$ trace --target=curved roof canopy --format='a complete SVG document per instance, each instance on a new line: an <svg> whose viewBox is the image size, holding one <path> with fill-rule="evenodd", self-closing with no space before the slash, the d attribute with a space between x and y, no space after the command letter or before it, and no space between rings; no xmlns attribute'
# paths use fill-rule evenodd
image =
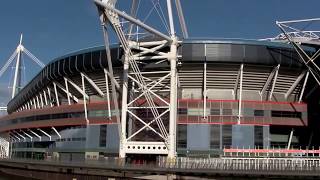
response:
<svg viewBox="0 0 320 180"><path fill-rule="evenodd" d="M273 65L281 64L282 66L296 68L300 68L304 66L300 61L298 56L295 52L291 45L277 42L250 40L228 39L187 39L182 42L179 52L182 56L180 61L183 63L200 63L205 61L209 62L226 63L241 63L250 64ZM104 45L81 50L62 56L53 60L42 69L8 104L8 111L9 113L13 112L23 103L27 101L37 92L45 87L54 80L58 80L66 76L73 76L78 74L81 72L90 72L100 70L107 67L106 53ZM111 47L111 53L113 65L115 67L122 67L122 61L120 61L122 55L122 50L118 45ZM161 66L153 64L151 60L147 67L157 68ZM304 47L309 53L315 50L312 48ZM167 66L166 62L163 66Z"/></svg>

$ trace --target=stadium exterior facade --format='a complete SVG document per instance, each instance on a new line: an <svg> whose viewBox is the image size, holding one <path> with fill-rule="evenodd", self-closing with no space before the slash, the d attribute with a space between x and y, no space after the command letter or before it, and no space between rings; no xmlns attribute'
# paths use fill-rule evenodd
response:
<svg viewBox="0 0 320 180"><path fill-rule="evenodd" d="M204 156L221 155L224 149L261 149L305 147L313 145L310 125L314 126L315 112L315 101L307 101L317 97L315 90L315 82L309 78L309 73L292 47L286 43L250 40L201 39L197 40L184 40L178 48L177 87L178 102L176 119L177 123L176 138L177 156ZM119 46L112 46L111 52L114 74L114 80L109 77L105 47L101 46L78 51L53 60L26 86L8 104L8 115L0 119L0 127L1 137L8 139L11 145L10 152L12 157L37 157L42 158L49 155L61 159L78 159L91 158L95 159L102 156L118 156L119 150L119 130L115 115L114 104L110 97L112 80L118 89L122 89L123 73L123 49ZM145 82L163 96L170 95L167 89L161 88L170 83L170 79L163 78L159 84L153 83L164 75L171 68L167 61L160 62L151 60L140 67L145 76ZM159 138L153 129L158 129L150 123L148 127L143 129L134 136L134 140L147 141ZM152 115L142 97L130 97L139 99L141 109L135 109L135 114L147 121L152 121ZM160 155L159 150L165 147L150 144L145 146L126 146L129 153L130 149L145 149L147 154ZM131 114L127 126L128 137L136 130L144 124ZM128 80L128 90L134 93L139 88L136 82ZM306 46L305 51L312 53L314 49ZM159 107L165 102L155 101ZM127 156L135 156L135 153L129 154Z"/></svg>

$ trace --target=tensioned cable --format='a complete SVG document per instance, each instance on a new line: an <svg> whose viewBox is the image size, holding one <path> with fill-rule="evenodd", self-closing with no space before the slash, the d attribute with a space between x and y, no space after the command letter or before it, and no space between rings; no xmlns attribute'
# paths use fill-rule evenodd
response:
<svg viewBox="0 0 320 180"><path fill-rule="evenodd" d="M170 30L168 23L166 19L166 16L165 16L161 5L160 4L159 0L158 3L159 8L164 20L165 20L166 25L168 29L168 35L169 33L170 35L170 31L169 28Z"/></svg>
<svg viewBox="0 0 320 180"><path fill-rule="evenodd" d="M15 58L16 58L17 54L17 50L14 51L14 52L7 61L5 65L1 68L0 73L0 78L3 74L7 69Z"/></svg>
<svg viewBox="0 0 320 180"><path fill-rule="evenodd" d="M29 57L37 64L42 68L46 67L44 66L46 65L42 62L29 51L25 48L24 49L23 53L24 51L28 56Z"/></svg>
<svg viewBox="0 0 320 180"><path fill-rule="evenodd" d="M150 16L155 8L155 6L153 6L150 10L147 15L142 21L144 24L145 22Z"/></svg>
<svg viewBox="0 0 320 180"><path fill-rule="evenodd" d="M19 88L22 88L26 83L26 78L27 80L26 76L26 73L25 68L26 70L25 65L25 59L23 58L23 54L21 54L21 71L23 72L23 76L21 76L20 83L21 83Z"/></svg>
<svg viewBox="0 0 320 180"><path fill-rule="evenodd" d="M153 4L156 8L155 9L159 17L166 29L169 35L170 34L169 31L170 33L169 28L167 22L162 11L161 5L160 5L158 0L155 4L154 0L151 0ZM162 14L160 14L160 12L158 11L161 11ZM157 6L159 6L159 10L158 9Z"/></svg>

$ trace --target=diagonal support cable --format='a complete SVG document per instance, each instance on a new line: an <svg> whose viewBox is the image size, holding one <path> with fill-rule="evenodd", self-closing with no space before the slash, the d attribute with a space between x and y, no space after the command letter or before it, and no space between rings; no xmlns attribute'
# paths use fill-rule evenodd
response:
<svg viewBox="0 0 320 180"><path fill-rule="evenodd" d="M14 52L7 61L5 65L1 68L0 73L0 78L8 68L15 58L16 58L17 54L17 50L14 51Z"/></svg>
<svg viewBox="0 0 320 180"><path fill-rule="evenodd" d="M24 48L23 52L25 52L25 54L26 54L37 64L42 68L46 67L45 66L45 64L36 57L29 51L25 48Z"/></svg>
<svg viewBox="0 0 320 180"><path fill-rule="evenodd" d="M287 25L287 23L295 23L302 22L315 21L320 20L320 18L316 18L316 19L303 20L289 21L278 22L278 20L276 23L280 29L283 33L286 38L290 43L298 54L300 58L305 65L308 69L311 74L319 85L320 85L320 76L318 72L320 72L320 68L318 66L314 61L319 55L319 50L312 55L312 57L310 57L300 45L298 42L294 41L290 35L285 29L285 27L291 29L298 30L296 31L300 32L300 30L296 28L290 27L292 26ZM309 65L309 63L310 61L313 66L313 67Z"/></svg>

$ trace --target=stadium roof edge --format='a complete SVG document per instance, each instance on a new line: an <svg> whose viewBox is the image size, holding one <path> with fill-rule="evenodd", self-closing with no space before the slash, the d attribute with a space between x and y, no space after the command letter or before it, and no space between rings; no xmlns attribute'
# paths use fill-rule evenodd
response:
<svg viewBox="0 0 320 180"><path fill-rule="evenodd" d="M199 44L205 43L224 44L232 44L251 45L257 45L273 47L286 48L290 48L290 49L294 48L290 44L281 42L271 41L263 40L251 39L233 38L187 38L189 39L185 39L184 38L183 43L189 44L187 43L201 43ZM310 47L304 46L303 47L304 49L308 51L315 51L315 49Z"/></svg>
<svg viewBox="0 0 320 180"><path fill-rule="evenodd" d="M266 41L253 39L232 38L190 38L182 40L184 41L182 42L186 44L193 43L198 43L202 44L204 43L225 44L236 44L257 45L274 47L287 48L293 48L290 44L279 42ZM86 48L82 48L78 50L74 50L70 52L52 59L48 64L52 63L58 60L72 56L86 53L98 50L101 50L106 46L102 45L96 45L98 46L94 46ZM314 51L314 48L304 46L305 50L312 51ZM120 45L115 43L110 46L110 48L114 48L119 47L119 46Z"/></svg>
<svg viewBox="0 0 320 180"><path fill-rule="evenodd" d="M96 45L98 46L94 46L86 48L82 48L78 50L76 50L70 51L70 52L63 55L59 56L55 58L50 61L49 62L48 64L55 62L55 61L63 59L69 57L77 55L91 52L104 49L106 47L103 45ZM113 44L109 47L111 48L115 48L119 46L118 44Z"/></svg>

